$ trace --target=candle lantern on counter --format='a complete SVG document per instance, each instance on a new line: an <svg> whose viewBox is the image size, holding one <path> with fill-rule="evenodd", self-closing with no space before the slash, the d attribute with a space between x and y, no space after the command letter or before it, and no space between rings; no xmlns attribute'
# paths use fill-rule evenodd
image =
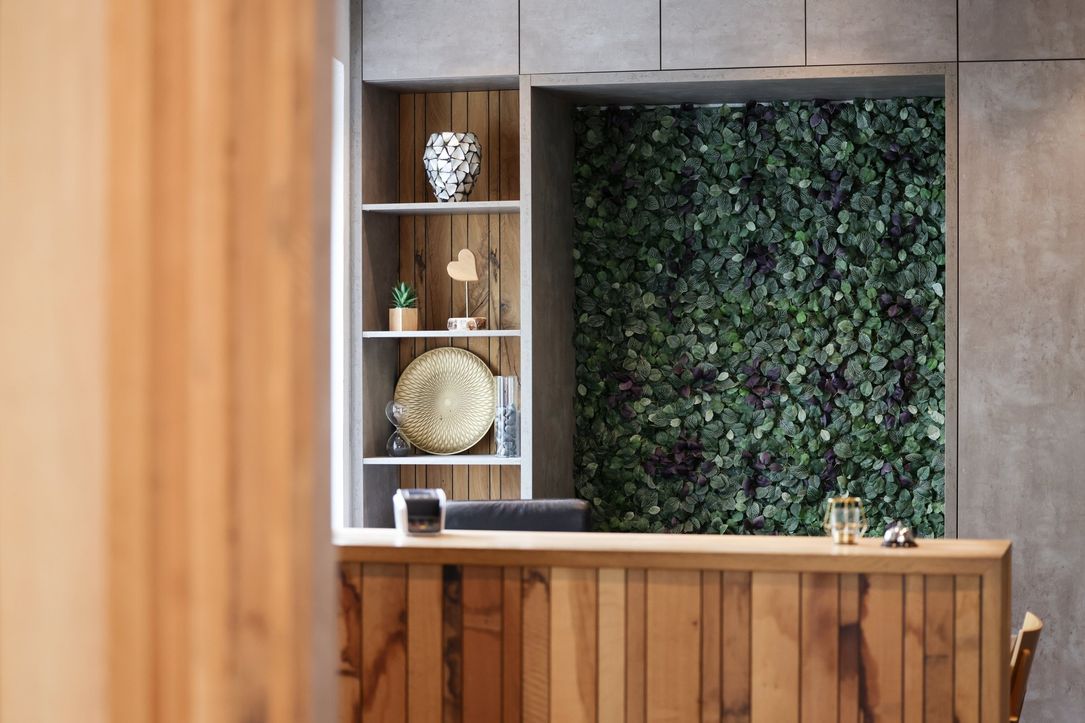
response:
<svg viewBox="0 0 1085 723"><path fill-rule="evenodd" d="M824 521L824 529L830 533L834 544L856 544L869 527L861 499L857 497L847 496L829 498Z"/></svg>

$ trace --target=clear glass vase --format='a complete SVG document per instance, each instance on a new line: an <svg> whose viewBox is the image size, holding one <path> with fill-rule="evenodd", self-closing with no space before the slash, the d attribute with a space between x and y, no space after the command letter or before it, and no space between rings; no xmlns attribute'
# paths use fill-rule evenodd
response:
<svg viewBox="0 0 1085 723"><path fill-rule="evenodd" d="M494 431L497 456L511 458L520 456L520 417L519 386L517 376L496 376L496 382L497 400L495 414Z"/></svg>

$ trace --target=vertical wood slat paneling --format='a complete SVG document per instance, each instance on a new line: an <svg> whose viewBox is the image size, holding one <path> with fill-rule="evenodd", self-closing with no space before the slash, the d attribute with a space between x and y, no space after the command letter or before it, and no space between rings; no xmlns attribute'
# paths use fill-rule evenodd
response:
<svg viewBox="0 0 1085 723"><path fill-rule="evenodd" d="M824 573L806 573L801 576L801 657L802 661L800 697L801 720L805 723L833 723L837 722L839 655L839 580L837 575Z"/></svg>
<svg viewBox="0 0 1085 723"><path fill-rule="evenodd" d="M840 611L839 646L838 651L840 656L838 689L839 693L838 715L841 723L860 723L859 703L861 642L860 629L861 588L859 575L853 574L842 574L839 581Z"/></svg>
<svg viewBox="0 0 1085 723"><path fill-rule="evenodd" d="M488 143L483 145L482 163L487 166L489 177L487 185L488 199L493 200L503 199L501 179L500 148L501 119L500 110L501 91L489 91L488 96ZM489 237L487 317L496 328L500 328L501 268L501 231L500 216L488 214ZM501 467L492 466L489 470L490 499L501 499ZM490 338L488 345L488 359L492 368L501 369L501 347L499 338Z"/></svg>
<svg viewBox="0 0 1085 723"><path fill-rule="evenodd" d="M408 574L407 597L407 683L410 693L407 705L408 720L412 723L424 723L441 720L442 702L442 680L444 668L442 651L443 587L443 572L441 567L436 565L410 565Z"/></svg>
<svg viewBox="0 0 1085 723"><path fill-rule="evenodd" d="M860 709L865 721L872 723L900 723L902 710L903 606L903 577L899 575L871 574L860 577L860 686L859 691Z"/></svg>
<svg viewBox="0 0 1085 723"><path fill-rule="evenodd" d="M751 574L747 572L728 572L722 572L722 611L721 615L723 647L721 657L721 679L722 723L747 723L750 719L751 671Z"/></svg>
<svg viewBox="0 0 1085 723"><path fill-rule="evenodd" d="M701 593L701 723L719 723L722 705L721 692L722 614L721 593L721 573L717 571L702 571Z"/></svg>
<svg viewBox="0 0 1085 723"><path fill-rule="evenodd" d="M676 722L694 720L700 716L699 691L701 678L699 656L687 651L700 651L701 605L700 572L695 570L651 570L646 571L646 643L645 652L646 680L645 687L647 720L654 722Z"/></svg>
<svg viewBox="0 0 1085 723"><path fill-rule="evenodd" d="M598 638L598 709L597 718L599 723L622 723L625 718L626 632L626 571L621 568L606 568L598 570L598 608L597 612Z"/></svg>
<svg viewBox="0 0 1085 723"><path fill-rule="evenodd" d="M980 720L981 660L981 584L978 576L957 576L955 582L954 613L953 706L955 723L976 723ZM999 643L1007 645L1005 636Z"/></svg>
<svg viewBox="0 0 1085 723"><path fill-rule="evenodd" d="M416 144L415 138L420 134L415 131L415 110L416 100L419 96L405 94L400 96L399 115L399 168L404 168L412 162ZM412 285L416 292L423 293L415 272L415 226L417 221L415 217L410 216L399 219L399 258L400 280ZM403 466L399 471L401 487L425 487L425 470L414 466ZM403 202L413 202L417 200L415 193L414 175L400 172L398 176L398 201ZM401 373L415 356L415 340L399 341L399 354L398 371ZM419 471L422 476L421 484L417 483Z"/></svg>
<svg viewBox="0 0 1085 723"><path fill-rule="evenodd" d="M796 573L753 572L751 582L751 719L755 723L786 723L799 720L800 662L800 575Z"/></svg>
<svg viewBox="0 0 1085 723"><path fill-rule="evenodd" d="M501 719L502 703L501 689L503 653L503 601L504 585L503 568L497 567L465 566L463 570L462 581L463 647L462 651L463 683L462 720L467 721L497 721Z"/></svg>
<svg viewBox="0 0 1085 723"><path fill-rule="evenodd" d="M925 710L925 581L924 575L914 574L905 576L904 613L903 706L903 723L923 723Z"/></svg>
<svg viewBox="0 0 1085 723"><path fill-rule="evenodd" d="M523 637L523 598L522 567L506 567L503 572L502 672L502 720L506 723L520 723L521 719L523 681L522 677Z"/></svg>
<svg viewBox="0 0 1085 723"><path fill-rule="evenodd" d="M523 682L522 687L523 723L548 723L550 719L550 638L551 634L550 585L551 571L546 568L524 568L522 584L522 620L523 650L522 668Z"/></svg>
<svg viewBox="0 0 1085 723"><path fill-rule="evenodd" d="M646 571L642 569L629 569L626 573L626 629L627 633L626 650L626 723L646 723L645 701L646 681L646 633L647 629L646 608Z"/></svg>
<svg viewBox="0 0 1085 723"><path fill-rule="evenodd" d="M361 605L362 581L361 565L357 563L347 563L340 566L340 575L338 625L339 655L338 715L337 720L341 723L361 723L362 640L361 635L362 614Z"/></svg>
<svg viewBox="0 0 1085 723"><path fill-rule="evenodd" d="M366 563L362 568L362 599L363 603L362 632L362 721L406 720L406 707L407 655L406 641L407 603L407 568L403 565Z"/></svg>
<svg viewBox="0 0 1085 723"><path fill-rule="evenodd" d="M981 720L981 578L977 576L704 571L660 569L507 567L347 564L341 570L341 680L340 723L387 719L465 721L712 721L977 721Z"/></svg>
<svg viewBox="0 0 1085 723"><path fill-rule="evenodd" d="M442 711L442 720L446 723L459 723L462 719L463 681L463 662L462 658L463 646L462 566L444 565L442 573L442 637L441 648L443 660Z"/></svg>
<svg viewBox="0 0 1085 723"><path fill-rule="evenodd" d="M598 597L597 570L589 568L554 567L550 573L550 619L563 622L560 626L550 626L550 719L577 723L592 723L596 720L598 643L597 636L597 603Z"/></svg>
<svg viewBox="0 0 1085 723"><path fill-rule="evenodd" d="M926 577L924 651L924 704L925 720L933 723L953 721L954 634L954 577L938 575Z"/></svg>

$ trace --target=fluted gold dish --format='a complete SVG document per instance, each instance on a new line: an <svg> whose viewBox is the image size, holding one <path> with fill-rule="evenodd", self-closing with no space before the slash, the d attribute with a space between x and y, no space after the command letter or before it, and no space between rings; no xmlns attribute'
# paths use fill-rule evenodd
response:
<svg viewBox="0 0 1085 723"><path fill-rule="evenodd" d="M425 352L409 364L400 377L394 392L394 401L405 406L406 412L400 431L416 448L432 454L447 455L460 453L472 447L483 438L493 423L495 416L495 391L494 378L487 364L475 354L460 348L444 347Z"/></svg>

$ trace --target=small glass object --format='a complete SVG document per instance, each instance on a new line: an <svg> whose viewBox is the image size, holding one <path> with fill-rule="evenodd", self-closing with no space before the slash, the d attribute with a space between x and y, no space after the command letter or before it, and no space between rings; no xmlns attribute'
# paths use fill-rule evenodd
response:
<svg viewBox="0 0 1085 723"><path fill-rule="evenodd" d="M398 428L390 435L386 444L386 450L388 455L394 457L403 457L411 455L412 451L412 447L408 441Z"/></svg>
<svg viewBox="0 0 1085 723"><path fill-rule="evenodd" d="M406 419L407 407L402 403L392 400L386 406L385 412L389 422L398 428L403 425Z"/></svg>
<svg viewBox="0 0 1085 723"><path fill-rule="evenodd" d="M824 521L824 528L832 537L834 544L856 544L869 527L861 499L857 497L842 496L829 499Z"/></svg>
<svg viewBox="0 0 1085 723"><path fill-rule="evenodd" d="M496 376L495 380L496 384L496 404L494 428L496 451L496 456L508 458L520 456L520 416L518 379L514 376Z"/></svg>
<svg viewBox="0 0 1085 723"><path fill-rule="evenodd" d="M411 455L413 451L412 446L400 430L407 417L407 407L399 402L394 400L387 403L385 411L386 416L395 428L392 434L387 440L386 449L388 455L394 457L403 457Z"/></svg>

